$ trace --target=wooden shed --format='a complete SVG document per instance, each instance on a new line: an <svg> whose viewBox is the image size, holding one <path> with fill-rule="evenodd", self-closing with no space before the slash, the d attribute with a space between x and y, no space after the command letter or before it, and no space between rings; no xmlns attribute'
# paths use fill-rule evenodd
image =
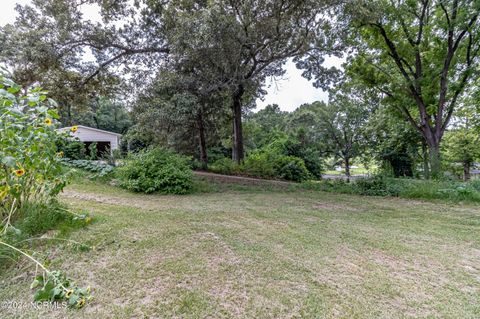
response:
<svg viewBox="0 0 480 319"><path fill-rule="evenodd" d="M121 134L116 133L85 126L77 125L77 129L76 132L72 132L72 126L61 128L60 127L59 131L64 131L70 132L71 137L78 138L82 142L86 144L87 150L89 145L93 143L97 143L97 149L100 154L107 151L112 151L118 149L120 142Z"/></svg>

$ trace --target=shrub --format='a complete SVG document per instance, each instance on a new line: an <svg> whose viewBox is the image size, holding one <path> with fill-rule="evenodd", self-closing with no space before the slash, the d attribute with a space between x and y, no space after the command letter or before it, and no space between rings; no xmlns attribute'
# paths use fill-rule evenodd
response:
<svg viewBox="0 0 480 319"><path fill-rule="evenodd" d="M474 189L479 192L480 192L480 179L474 179L476 180L472 180L469 185Z"/></svg>
<svg viewBox="0 0 480 319"><path fill-rule="evenodd" d="M216 173L223 174L227 174L227 175L236 173L238 170L236 163L229 158L222 158L217 160L211 165L209 167L210 170Z"/></svg>
<svg viewBox="0 0 480 319"><path fill-rule="evenodd" d="M156 192L176 194L184 194L190 191L192 187L192 173L189 166L189 158L175 153L169 150L162 148L153 148L153 149L142 151L138 153L130 154L127 158L125 165L121 166L117 169L117 176L120 181L120 186L132 191L148 193Z"/></svg>
<svg viewBox="0 0 480 319"><path fill-rule="evenodd" d="M276 175L275 162L278 156L272 152L267 152L257 151L259 152L254 152L248 155L244 162L240 166L240 171L244 174L256 177L269 178L277 177Z"/></svg>
<svg viewBox="0 0 480 319"><path fill-rule="evenodd" d="M362 195L377 196L399 196L400 188L397 184L390 182L394 179L388 179L381 175L376 175L371 177L358 179L355 183L355 185L358 189L358 193Z"/></svg>
<svg viewBox="0 0 480 319"><path fill-rule="evenodd" d="M231 174L241 174L254 177L265 178L276 178L300 182L309 179L311 175L305 165L303 160L294 156L288 156L276 153L275 150L269 149L266 149L250 153L242 164L238 165L229 158L223 158L216 161L210 166L210 170L217 173L230 175Z"/></svg>
<svg viewBox="0 0 480 319"><path fill-rule="evenodd" d="M291 156L287 156L281 155L283 156L278 156L274 162L275 170L275 175L280 178L287 180L295 181L299 182L304 181L310 178L311 176L303 160L297 157Z"/></svg>
<svg viewBox="0 0 480 319"><path fill-rule="evenodd" d="M396 196L405 198L426 199L438 199L452 201L461 201L480 202L480 191L476 188L479 184L474 182L468 183L462 183L451 181L423 180L404 178L393 178L382 176L374 176L369 178L361 179L348 183L342 180L333 180L311 181L302 184L302 187L313 190L342 193L375 196Z"/></svg>

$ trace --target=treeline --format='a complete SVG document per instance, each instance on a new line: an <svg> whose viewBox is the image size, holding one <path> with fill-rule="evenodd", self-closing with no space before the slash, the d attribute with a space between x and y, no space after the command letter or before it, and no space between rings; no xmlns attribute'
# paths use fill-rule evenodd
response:
<svg viewBox="0 0 480 319"><path fill-rule="evenodd" d="M57 100L64 125L79 122L117 131L124 131L126 121L116 119L104 124L97 101L105 101L109 121L124 110L131 110L134 126L127 134L132 148L160 144L197 157L204 169L213 158L213 149L227 150L240 172L253 163L245 155L257 156L261 161L278 162L270 169L277 174L286 166L304 170L300 162L280 156L301 158L310 175L316 173L311 158L325 158L316 153L327 153L343 162L347 169L358 154L388 162L396 175L415 175L419 161L424 177L441 177L444 160L461 162L466 177L477 156L469 144L478 140L474 123L477 119L480 37L478 1L462 0L409 1L321 0L265 0L257 1L223 0L112 1L98 0L47 0L17 7L19 14L14 24L2 27L0 31L0 61L9 67L15 80L25 87L39 84L49 90L51 98ZM331 101L315 111L314 123L307 127L305 137L316 142L298 151L276 150L280 157L273 159L263 153L262 138L252 141L246 127L256 99L264 94L263 86L267 78L284 75L283 64L290 58L317 87L332 90ZM324 67L325 56L346 57L342 70ZM85 5L98 10L102 21L92 21L82 16ZM301 132L287 129L286 138L302 144Z"/></svg>

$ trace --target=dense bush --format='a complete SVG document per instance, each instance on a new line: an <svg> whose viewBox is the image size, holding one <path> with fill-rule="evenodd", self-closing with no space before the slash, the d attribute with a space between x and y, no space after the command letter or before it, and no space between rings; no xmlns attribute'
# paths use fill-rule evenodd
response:
<svg viewBox="0 0 480 319"><path fill-rule="evenodd" d="M240 166L240 171L244 174L253 176L258 177L269 178L278 177L276 173L275 167L275 163L280 155L275 154L272 152L263 152L259 151L257 152L253 152L247 156L247 157L244 161Z"/></svg>
<svg viewBox="0 0 480 319"><path fill-rule="evenodd" d="M161 148L155 148L148 150L128 155L125 164L117 169L117 176L120 181L120 186L132 191L148 193L156 192L178 194L184 194L190 191L192 187L192 173L189 164L189 158L175 153L169 150Z"/></svg>
<svg viewBox="0 0 480 319"><path fill-rule="evenodd" d="M475 179L470 182L470 186L477 191L479 191L480 193L480 179Z"/></svg>
<svg viewBox="0 0 480 319"><path fill-rule="evenodd" d="M358 189L358 193L362 195L377 196L399 196L400 191L401 187L396 183L393 183L394 179L388 179L382 175L378 175L367 178L362 178L357 180L354 184Z"/></svg>
<svg viewBox="0 0 480 319"><path fill-rule="evenodd" d="M275 173L278 177L282 179L300 182L300 181L304 181L312 177L311 176L303 160L297 157L291 156L287 156L281 155L283 156L278 156L274 162Z"/></svg>
<svg viewBox="0 0 480 319"><path fill-rule="evenodd" d="M243 163L238 165L228 158L219 159L210 166L211 171L223 174L240 174L254 177L267 178L275 178L301 182L300 181L308 180L311 176L305 165L304 161L297 157L278 154L270 149L250 153Z"/></svg>
<svg viewBox="0 0 480 319"><path fill-rule="evenodd" d="M216 160L213 164L209 166L209 169L213 172L221 174L227 174L225 175L235 174L239 172L239 170L236 164L229 158L223 158Z"/></svg>

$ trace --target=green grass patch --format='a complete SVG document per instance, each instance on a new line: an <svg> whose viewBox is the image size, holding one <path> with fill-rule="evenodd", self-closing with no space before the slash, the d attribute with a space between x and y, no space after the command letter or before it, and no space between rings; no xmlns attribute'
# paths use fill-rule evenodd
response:
<svg viewBox="0 0 480 319"><path fill-rule="evenodd" d="M415 199L434 200L438 200L454 202L465 202L480 203L480 189L477 182L470 182L466 183L451 181L424 180L401 178L391 178L380 176L375 176L367 178L354 180L349 183L343 180L333 180L311 181L303 183L301 187L307 189L312 190L350 194L374 196L389 196Z"/></svg>
<svg viewBox="0 0 480 319"><path fill-rule="evenodd" d="M75 312L50 309L6 309L1 317L53 317L72 318L96 316L121 318L142 317L282 318L289 317L316 318L388 318L423 317L440 318L476 318L479 314L478 300L480 265L480 211L477 206L435 201L430 202L388 197L361 196L307 190L302 186L266 189L261 186L231 186L199 184L203 192L184 195L135 194L116 187L86 180L78 180L66 189L61 201L72 207L87 207L96 217L96 222L71 234L78 241L95 248L81 253L66 246L41 246L43 253L55 252L54 268L67 270L83 286L91 285L95 298L87 308ZM0 274L0 300L30 301L31 295L25 280L16 279L24 270L10 269Z"/></svg>

